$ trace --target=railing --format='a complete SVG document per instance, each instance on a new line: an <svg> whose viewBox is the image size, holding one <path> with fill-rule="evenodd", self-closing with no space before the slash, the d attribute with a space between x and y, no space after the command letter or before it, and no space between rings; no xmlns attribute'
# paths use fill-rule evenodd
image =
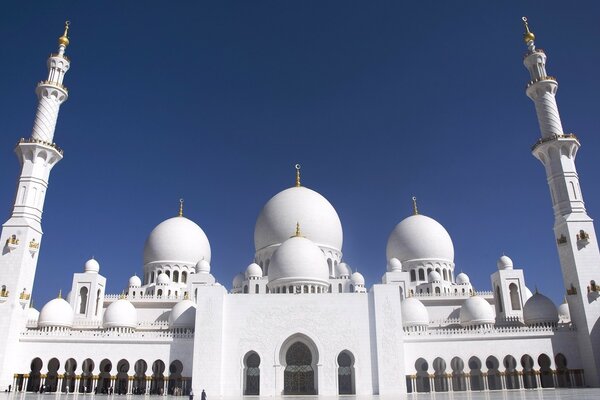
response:
<svg viewBox="0 0 600 400"><path fill-rule="evenodd" d="M475 295L483 297L489 296L493 296L493 291L474 291L473 293L468 292L462 293L462 292L432 293L425 293L427 292L419 293L414 293L411 297L462 297L467 298Z"/></svg>
<svg viewBox="0 0 600 400"><path fill-rule="evenodd" d="M177 329L153 331L138 331L93 329L87 330L51 329L40 328L42 329L28 329L20 334L22 338L48 337L55 338L92 338L121 339L125 338L138 339L172 339L177 338L190 339L194 339L194 329Z"/></svg>
<svg viewBox="0 0 600 400"><path fill-rule="evenodd" d="M55 149L57 151L62 155L63 155L63 150L54 143L44 141L33 138L21 138L17 144L24 143L36 143L51 147Z"/></svg>
<svg viewBox="0 0 600 400"><path fill-rule="evenodd" d="M50 85L61 89L68 93L68 88L63 85L57 82L46 80L42 81L41 80L38 84L38 86L41 85Z"/></svg>
<svg viewBox="0 0 600 400"><path fill-rule="evenodd" d="M420 330L416 331L406 328L404 333L408 336L445 336L449 337L454 336L477 335L501 335L511 334L515 335L536 333L545 334L549 334L555 332L571 332L576 330L574 324L570 323L564 323L555 325L551 324L530 326L492 326L490 325L477 327L459 328L460 327L452 328L443 327L441 328L430 328L426 330Z"/></svg>
<svg viewBox="0 0 600 400"><path fill-rule="evenodd" d="M177 296L173 295L167 296L168 295L146 294L137 294L134 296L130 294L106 294L104 297L105 300L117 300L123 298L131 301L144 300L181 300L185 299L185 292L181 292Z"/></svg>
<svg viewBox="0 0 600 400"><path fill-rule="evenodd" d="M70 61L69 57L63 54L62 55L58 53L52 53L51 52L50 57L58 57L63 58L69 62L70 62Z"/></svg>
<svg viewBox="0 0 600 400"><path fill-rule="evenodd" d="M528 88L534 84L539 82L541 81L545 81L547 80L557 82L557 80L555 77L549 76L542 76L544 77L537 78L533 80L529 81L526 87Z"/></svg>
<svg viewBox="0 0 600 400"><path fill-rule="evenodd" d="M555 134L550 137L546 138L542 138L538 139L532 147L531 146L532 151L538 146L544 143L560 139L574 139L578 142L578 139L576 135L572 133L567 133L569 134Z"/></svg>

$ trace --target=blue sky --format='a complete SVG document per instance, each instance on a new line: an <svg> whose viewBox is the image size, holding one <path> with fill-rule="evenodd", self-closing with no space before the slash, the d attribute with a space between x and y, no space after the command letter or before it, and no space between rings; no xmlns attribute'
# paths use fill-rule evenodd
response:
<svg viewBox="0 0 600 400"><path fill-rule="evenodd" d="M30 135L36 104L35 83L46 78L46 56L55 51L65 18L71 20L70 70L65 80L71 96L61 109L54 141L65 150L65 157L52 171L43 220L44 233L33 296L38 309L61 290L70 290L72 276L92 254L98 259L110 293L120 293L130 275L141 273L143 244L152 227L177 213L179 197L186 198L185 214L203 228L212 244L212 273L228 288L234 275L252 261L254 223L261 208L270 197L294 183L294 163L302 163L303 184L325 195L338 211L344 228L344 259L366 276L368 286L378 282L385 269L385 246L391 229L411 212L411 196L417 195L421 212L442 222L454 240L456 270L468 273L477 290L489 290L497 258L504 252L524 269L527 282L560 303L564 292L552 230L553 216L543 167L530 153L530 147L540 135L532 102L523 93L529 75L523 66L522 15L528 15L538 46L547 50L549 73L559 79L558 101L565 132L575 132L583 143L576 162L589 215L600 215L599 101L600 7L597 2L321 2L312 1L264 2L83 2L59 1L51 3L6 2L0 15L0 34L4 39L3 94L0 98L0 205L8 219L20 166L12 150L18 138Z"/></svg>

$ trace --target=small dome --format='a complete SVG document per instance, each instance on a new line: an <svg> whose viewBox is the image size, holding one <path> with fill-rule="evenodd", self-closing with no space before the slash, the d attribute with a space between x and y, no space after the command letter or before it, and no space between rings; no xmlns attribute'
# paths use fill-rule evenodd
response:
<svg viewBox="0 0 600 400"><path fill-rule="evenodd" d="M169 326L172 328L194 328L195 326L196 304L192 301L188 299L184 299L175 305L172 309L169 315Z"/></svg>
<svg viewBox="0 0 600 400"><path fill-rule="evenodd" d="M315 191L302 186L289 188L280 192L271 198L262 209L256 222L254 236L255 250L258 251L269 246L281 244L287 240L293 232L293 227L299 222L302 227L303 234L318 246L323 246L341 251L343 240L342 226L337 212L327 199Z"/></svg>
<svg viewBox="0 0 600 400"><path fill-rule="evenodd" d="M429 319L428 312L426 308L421 301L413 297L409 297L402 300L401 306L402 318L402 323L404 327L425 326L429 326Z"/></svg>
<svg viewBox="0 0 600 400"><path fill-rule="evenodd" d="M28 310L27 315L27 321L35 321L37 324L40 314L40 312L34 308L32 307L31 306Z"/></svg>
<svg viewBox="0 0 600 400"><path fill-rule="evenodd" d="M211 251L209 242L203 230L195 223L187 218L178 216L166 220L162 222L154 228L147 239L145 244L143 257L144 265L153 262L175 262L193 265L199 260L204 259L210 262L211 256Z"/></svg>
<svg viewBox="0 0 600 400"><path fill-rule="evenodd" d="M136 275L133 276L129 278L129 287L140 287L142 283L140 278Z"/></svg>
<svg viewBox="0 0 600 400"><path fill-rule="evenodd" d="M523 308L523 318L526 325L547 324L557 324L559 317L557 309L553 302L547 297L537 292L528 300L527 300Z"/></svg>
<svg viewBox="0 0 600 400"><path fill-rule="evenodd" d="M203 259L202 258L196 265L196 273L201 273L210 274L211 268L210 263L207 261Z"/></svg>
<svg viewBox="0 0 600 400"><path fill-rule="evenodd" d="M84 267L84 272L87 273L98 273L100 268L99 264L96 260L92 258L85 262Z"/></svg>
<svg viewBox="0 0 600 400"><path fill-rule="evenodd" d="M456 284L460 285L469 284L470 282L470 278L464 273L462 272L458 274L455 279Z"/></svg>
<svg viewBox="0 0 600 400"><path fill-rule="evenodd" d="M103 324L105 328L130 328L135 329L137 326L137 311L131 302L125 299L119 299L107 307L104 313L103 320Z"/></svg>
<svg viewBox="0 0 600 400"><path fill-rule="evenodd" d="M433 270L429 273L428 278L428 282L441 282L442 280L441 274L434 270Z"/></svg>
<svg viewBox="0 0 600 400"><path fill-rule="evenodd" d="M394 258L389 259L387 267L388 272L401 272L402 270L402 264L399 259L394 257Z"/></svg>
<svg viewBox="0 0 600 400"><path fill-rule="evenodd" d="M73 310L67 301L59 297L48 302L42 309L39 315L38 324L39 327L72 327L74 316Z"/></svg>
<svg viewBox="0 0 600 400"><path fill-rule="evenodd" d="M570 310L567 302L566 301L560 305L559 306L557 312L558 310L559 321L565 323L570 322L571 320L570 314Z"/></svg>
<svg viewBox="0 0 600 400"><path fill-rule="evenodd" d="M418 214L406 218L397 225L389 236L386 253L388 260L392 258L397 258L403 263L407 261L421 259L428 259L441 260L452 263L454 258L454 248L450 236L444 227L432 218Z"/></svg>
<svg viewBox="0 0 600 400"><path fill-rule="evenodd" d="M460 323L463 327L474 326L489 324L494 324L495 320L494 312L492 307L484 298L477 296L472 296L464 302L460 309Z"/></svg>
<svg viewBox="0 0 600 400"><path fill-rule="evenodd" d="M167 285L171 283L171 280L169 276L165 273L162 273L158 275L157 280L157 284L160 285Z"/></svg>
<svg viewBox="0 0 600 400"><path fill-rule="evenodd" d="M261 267L257 264L255 263L251 263L247 268L245 273L245 277L248 278L252 277L253 278L261 278L263 275Z"/></svg>
<svg viewBox="0 0 600 400"><path fill-rule="evenodd" d="M335 267L335 273L336 277L349 277L351 274L351 270L348 265L344 262L340 262L342 263L338 263Z"/></svg>
<svg viewBox="0 0 600 400"><path fill-rule="evenodd" d="M512 269L513 269L513 261L508 256L504 255L498 259L497 263L497 267L499 270Z"/></svg>
<svg viewBox="0 0 600 400"><path fill-rule="evenodd" d="M323 253L319 247L309 239L299 236L295 236L288 239L274 252L269 269L269 282L273 282L278 280L282 280L286 283L295 281L306 282L316 281L328 285L329 274L329 270L327 262Z"/></svg>
<svg viewBox="0 0 600 400"><path fill-rule="evenodd" d="M245 278L245 275L241 273L237 273L233 280L233 288L240 288L242 285Z"/></svg>
<svg viewBox="0 0 600 400"><path fill-rule="evenodd" d="M354 272L351 276L351 280L354 285L358 285L363 286L365 285L365 280L362 274L358 272Z"/></svg>

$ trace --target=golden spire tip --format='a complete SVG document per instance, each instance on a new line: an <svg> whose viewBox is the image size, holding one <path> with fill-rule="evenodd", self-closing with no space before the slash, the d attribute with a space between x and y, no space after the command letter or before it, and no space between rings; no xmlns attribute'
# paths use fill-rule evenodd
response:
<svg viewBox="0 0 600 400"><path fill-rule="evenodd" d="M183 209L184 199L180 198L182 199L179 200L180 204L178 216L180 217L183 217Z"/></svg>
<svg viewBox="0 0 600 400"><path fill-rule="evenodd" d="M523 35L524 42L527 44L535 39L535 35L530 31L528 24L528 20L526 16L523 16L522 19L525 28L525 32Z"/></svg>
<svg viewBox="0 0 600 400"><path fill-rule="evenodd" d="M63 35L60 37L59 37L58 41L59 45L62 45L66 47L70 44L69 43L68 32L70 24L70 21L66 20L68 21L65 21L65 27Z"/></svg>
<svg viewBox="0 0 600 400"><path fill-rule="evenodd" d="M297 222L296 227L295 235L293 236L297 237L301 237L300 225L299 222Z"/></svg>
<svg viewBox="0 0 600 400"><path fill-rule="evenodd" d="M57 297L58 299L62 299L62 289L59 289L59 292Z"/></svg>
<svg viewBox="0 0 600 400"><path fill-rule="evenodd" d="M413 215L417 215L419 214L417 206L417 199L414 195L412 198L413 206Z"/></svg>
<svg viewBox="0 0 600 400"><path fill-rule="evenodd" d="M300 187L301 185L300 177L300 173L301 165L299 164L295 164L296 174L296 180L295 185L296 187Z"/></svg>

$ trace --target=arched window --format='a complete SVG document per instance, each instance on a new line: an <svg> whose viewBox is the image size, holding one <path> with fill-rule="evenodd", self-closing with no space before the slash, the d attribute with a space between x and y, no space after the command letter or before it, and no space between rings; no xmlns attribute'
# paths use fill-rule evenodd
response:
<svg viewBox="0 0 600 400"><path fill-rule="evenodd" d="M445 268L443 271L443 279L447 281L448 280L447 271Z"/></svg>
<svg viewBox="0 0 600 400"><path fill-rule="evenodd" d="M249 291L248 285L244 285L243 292L244 293L246 294L250 292Z"/></svg>
<svg viewBox="0 0 600 400"><path fill-rule="evenodd" d="M81 287L79 295L79 314L85 314L86 312L88 297L88 288L84 286L85 287Z"/></svg>
<svg viewBox="0 0 600 400"><path fill-rule="evenodd" d="M184 270L181 274L181 283L187 283L187 272L185 271Z"/></svg>
<svg viewBox="0 0 600 400"><path fill-rule="evenodd" d="M174 271L173 274L173 282L179 282L179 273L178 271Z"/></svg>
<svg viewBox="0 0 600 400"><path fill-rule="evenodd" d="M335 276L333 274L332 261L329 257L327 260L327 262L329 271L329 275L331 276Z"/></svg>
<svg viewBox="0 0 600 400"><path fill-rule="evenodd" d="M162 296L163 291L161 290L163 289L158 289L157 294L158 296Z"/></svg>
<svg viewBox="0 0 600 400"><path fill-rule="evenodd" d="M339 283L338 286L338 292L341 293L343 292L343 287L341 283Z"/></svg>
<svg viewBox="0 0 600 400"><path fill-rule="evenodd" d="M165 273L169 278L171 277L170 270L166 270Z"/></svg>
<svg viewBox="0 0 600 400"><path fill-rule="evenodd" d="M245 368L244 375L244 395L249 395L256 396L260 395L260 356L255 352L253 351L246 354L244 358L244 364Z"/></svg>
<svg viewBox="0 0 600 400"><path fill-rule="evenodd" d="M416 281L416 272L415 270L411 270L410 272L410 276L411 282L412 282Z"/></svg>
<svg viewBox="0 0 600 400"><path fill-rule="evenodd" d="M511 306L513 310L520 310L521 308L521 304L520 300L519 291L516 284L512 283L509 285L509 289L511 301Z"/></svg>
<svg viewBox="0 0 600 400"><path fill-rule="evenodd" d="M497 309L498 312L501 313L503 312L502 299L501 295L500 288L499 286L496 286L496 297L495 301Z"/></svg>
<svg viewBox="0 0 600 400"><path fill-rule="evenodd" d="M355 289L353 284L351 284L350 287L350 293L354 293Z"/></svg>
<svg viewBox="0 0 600 400"><path fill-rule="evenodd" d="M155 273L153 272L151 272L150 277L150 282L153 283L155 278Z"/></svg>
<svg viewBox="0 0 600 400"><path fill-rule="evenodd" d="M425 276L424 269L422 269L422 268L418 270L418 276L420 281L421 281L425 280Z"/></svg>
<svg viewBox="0 0 600 400"><path fill-rule="evenodd" d="M255 293L258 294L259 292L259 284L256 284L255 287Z"/></svg>
<svg viewBox="0 0 600 400"><path fill-rule="evenodd" d="M100 301L101 295L101 290L99 289L98 288L96 300L95 315L98 316L99 310Z"/></svg>
<svg viewBox="0 0 600 400"><path fill-rule="evenodd" d="M351 353L345 350L339 354L337 359L338 365L338 395L348 395L355 394L355 385L354 366L354 360Z"/></svg>
<svg viewBox="0 0 600 400"><path fill-rule="evenodd" d="M440 292L440 287L435 287L435 294L438 294L439 296Z"/></svg>

